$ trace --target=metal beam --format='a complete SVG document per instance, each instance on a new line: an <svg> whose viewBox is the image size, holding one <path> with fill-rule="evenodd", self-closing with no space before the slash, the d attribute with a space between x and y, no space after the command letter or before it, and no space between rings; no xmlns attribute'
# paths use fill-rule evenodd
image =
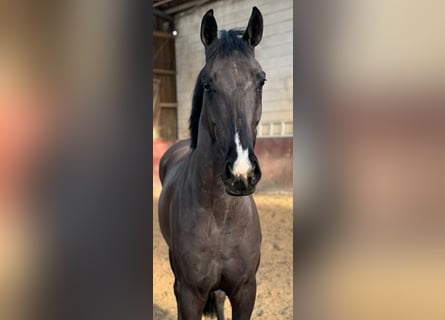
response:
<svg viewBox="0 0 445 320"><path fill-rule="evenodd" d="M197 6L200 6L208 2L211 2L208 0L197 0L193 1L188 1L184 3L177 6L175 6L165 10L166 13L169 14L173 14L182 11L184 11Z"/></svg>
<svg viewBox="0 0 445 320"><path fill-rule="evenodd" d="M174 18L171 15L167 14L164 12L158 9L154 8L151 10L153 10L153 14L157 16L167 20L171 22L174 22Z"/></svg>
<svg viewBox="0 0 445 320"><path fill-rule="evenodd" d="M172 2L172 0L161 0L161 1L154 3L153 6L155 8L159 6L161 6L170 2Z"/></svg>

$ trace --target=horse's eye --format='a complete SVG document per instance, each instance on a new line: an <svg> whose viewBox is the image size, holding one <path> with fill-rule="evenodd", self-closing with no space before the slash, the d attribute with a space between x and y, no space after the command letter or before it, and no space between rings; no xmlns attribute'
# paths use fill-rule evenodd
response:
<svg viewBox="0 0 445 320"><path fill-rule="evenodd" d="M265 83L266 79L264 79L260 81L258 86L257 89L258 91L262 91L263 87Z"/></svg>
<svg viewBox="0 0 445 320"><path fill-rule="evenodd" d="M209 83L207 82L203 82L203 87L205 91L210 91L211 89L211 87Z"/></svg>

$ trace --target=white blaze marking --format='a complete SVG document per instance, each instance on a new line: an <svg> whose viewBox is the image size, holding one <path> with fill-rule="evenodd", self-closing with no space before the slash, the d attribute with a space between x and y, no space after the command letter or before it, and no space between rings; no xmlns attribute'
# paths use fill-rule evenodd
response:
<svg viewBox="0 0 445 320"><path fill-rule="evenodd" d="M243 149L241 144L240 141L238 132L236 132L235 136L235 140L237 156L236 161L235 161L233 166L232 173L236 176L242 176L247 177L248 173L252 170L252 165L249 158L248 149Z"/></svg>
<svg viewBox="0 0 445 320"><path fill-rule="evenodd" d="M233 65L234 69L236 75L238 72L237 65L235 61Z"/></svg>

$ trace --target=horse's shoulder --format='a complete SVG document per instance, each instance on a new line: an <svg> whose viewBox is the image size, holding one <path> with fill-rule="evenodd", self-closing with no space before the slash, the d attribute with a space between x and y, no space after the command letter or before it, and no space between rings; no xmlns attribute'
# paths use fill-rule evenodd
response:
<svg viewBox="0 0 445 320"><path fill-rule="evenodd" d="M172 167L186 159L191 152L191 142L188 138L187 140L181 140L171 146L163 155L160 160L159 173L161 182L163 182L167 174Z"/></svg>

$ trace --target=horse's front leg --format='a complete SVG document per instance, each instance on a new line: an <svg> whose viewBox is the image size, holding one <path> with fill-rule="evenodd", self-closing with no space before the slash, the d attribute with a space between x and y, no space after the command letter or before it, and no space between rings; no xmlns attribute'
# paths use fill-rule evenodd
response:
<svg viewBox="0 0 445 320"><path fill-rule="evenodd" d="M255 276L241 287L238 291L233 293L229 297L232 307L232 320L249 320L253 311L256 295L256 281Z"/></svg>
<svg viewBox="0 0 445 320"><path fill-rule="evenodd" d="M169 257L170 265L175 277L173 288L174 290L174 294L176 299L177 307L178 320L182 320L180 315L179 304L179 287L180 287L176 272L174 267L172 251L170 249L169 252Z"/></svg>
<svg viewBox="0 0 445 320"><path fill-rule="evenodd" d="M178 320L182 320L180 313L179 302L179 291L180 285L179 287L179 282L175 277L174 286L174 292L176 300L177 306L177 310Z"/></svg>
<svg viewBox="0 0 445 320"><path fill-rule="evenodd" d="M208 293L205 295L201 295L196 292L196 288L194 290L188 286L183 283L179 287L179 311L178 315L179 319L184 320L201 320L204 307L207 299Z"/></svg>
<svg viewBox="0 0 445 320"><path fill-rule="evenodd" d="M225 320L224 313L224 306L225 298L226 296L224 292L220 290L218 290L214 292L216 300L217 319L218 320Z"/></svg>

